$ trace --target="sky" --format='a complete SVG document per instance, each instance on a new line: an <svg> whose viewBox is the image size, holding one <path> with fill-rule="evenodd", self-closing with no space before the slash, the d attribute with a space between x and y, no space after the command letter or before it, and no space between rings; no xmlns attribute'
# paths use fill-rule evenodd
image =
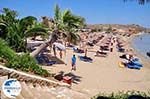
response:
<svg viewBox="0 0 150 99"><path fill-rule="evenodd" d="M19 13L19 18L21 18L27 16L36 16L40 21L41 16L44 16L53 17L54 13L54 5L57 4L59 5L62 10L69 9L75 14L81 16L85 18L87 23L90 24L137 24L150 28L150 4L140 5L136 2L130 2L124 3L123 0L0 0L0 9L5 8L9 8L15 10Z"/></svg>

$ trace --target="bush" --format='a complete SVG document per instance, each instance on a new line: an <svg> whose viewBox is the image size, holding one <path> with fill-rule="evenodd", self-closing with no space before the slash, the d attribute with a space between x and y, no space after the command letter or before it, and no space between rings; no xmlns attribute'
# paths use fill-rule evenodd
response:
<svg viewBox="0 0 150 99"><path fill-rule="evenodd" d="M18 55L10 48L8 46L5 42L4 40L0 39L0 56L3 60L3 58L7 60L6 67L11 68L17 69L27 72L32 72L34 73L45 77L50 76L49 72L47 70L41 69L43 68L38 65L37 64L35 59L30 56L30 55L26 53L21 55Z"/></svg>
<svg viewBox="0 0 150 99"><path fill-rule="evenodd" d="M10 68L19 69L26 72L30 72L29 71L42 76L49 76L50 75L47 70L41 69L43 68L36 64L36 63L35 59L29 56L31 55L27 54L24 54L22 55L17 55L19 56L13 59L14 60L8 61L9 62L5 65Z"/></svg>
<svg viewBox="0 0 150 99"><path fill-rule="evenodd" d="M148 91L148 94L144 93L145 92L135 91L126 91L128 92L120 91L122 92L112 93L110 94L100 93L90 99L149 99L150 98L150 94Z"/></svg>
<svg viewBox="0 0 150 99"><path fill-rule="evenodd" d="M16 55L16 53L10 48L9 48L7 44L4 40L0 39L0 57L6 59L7 61L13 59Z"/></svg>

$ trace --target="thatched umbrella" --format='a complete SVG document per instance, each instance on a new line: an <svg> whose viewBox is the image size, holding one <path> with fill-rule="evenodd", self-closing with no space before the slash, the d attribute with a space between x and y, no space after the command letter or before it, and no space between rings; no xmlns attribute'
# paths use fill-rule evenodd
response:
<svg viewBox="0 0 150 99"><path fill-rule="evenodd" d="M129 55L136 55L136 53L132 50L134 49L129 48L131 49L126 50L126 52L125 53Z"/></svg>

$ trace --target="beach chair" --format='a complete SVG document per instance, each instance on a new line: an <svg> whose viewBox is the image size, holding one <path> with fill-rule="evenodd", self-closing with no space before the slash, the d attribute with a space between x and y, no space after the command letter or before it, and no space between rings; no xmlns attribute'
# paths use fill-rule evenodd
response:
<svg viewBox="0 0 150 99"><path fill-rule="evenodd" d="M134 64L140 67L144 67L143 66L139 61L139 59L135 58L137 59L133 59L132 62Z"/></svg>
<svg viewBox="0 0 150 99"><path fill-rule="evenodd" d="M78 51L78 48L74 47L73 46L73 51L76 52Z"/></svg>
<svg viewBox="0 0 150 99"><path fill-rule="evenodd" d="M93 46L95 45L91 42L87 42L87 45L92 46Z"/></svg>
<svg viewBox="0 0 150 99"><path fill-rule="evenodd" d="M124 55L118 56L123 59L127 59L126 56L126 54L122 54Z"/></svg>
<svg viewBox="0 0 150 99"><path fill-rule="evenodd" d="M79 53L84 53L84 50L79 49L75 47L73 49L74 52Z"/></svg>
<svg viewBox="0 0 150 99"><path fill-rule="evenodd" d="M140 60L132 60L132 61L126 64L128 68L135 69L140 69L144 66L138 61Z"/></svg>
<svg viewBox="0 0 150 99"><path fill-rule="evenodd" d="M107 53L106 52L98 51L97 51L95 55L95 56L100 57L106 57L107 55Z"/></svg>
<svg viewBox="0 0 150 99"><path fill-rule="evenodd" d="M81 61L88 62L92 63L93 61L94 60L89 57L82 56L78 56L78 57Z"/></svg>
<svg viewBox="0 0 150 99"><path fill-rule="evenodd" d="M50 61L45 55L41 54L35 58L37 59L37 60L39 64L47 63L45 64L48 66L52 66L50 65L56 64L56 61Z"/></svg>
<svg viewBox="0 0 150 99"><path fill-rule="evenodd" d="M42 55L42 59L43 58L45 63L49 66L57 63L55 62L57 61L51 61L44 55Z"/></svg>
<svg viewBox="0 0 150 99"><path fill-rule="evenodd" d="M44 61L44 59L42 57L38 56L36 58L38 64L42 64Z"/></svg>
<svg viewBox="0 0 150 99"><path fill-rule="evenodd" d="M121 47L116 48L118 49L118 52L120 52L124 53L125 51L125 49Z"/></svg>
<svg viewBox="0 0 150 99"><path fill-rule="evenodd" d="M138 66L133 64L127 64L127 67L131 69L140 69L142 68Z"/></svg>

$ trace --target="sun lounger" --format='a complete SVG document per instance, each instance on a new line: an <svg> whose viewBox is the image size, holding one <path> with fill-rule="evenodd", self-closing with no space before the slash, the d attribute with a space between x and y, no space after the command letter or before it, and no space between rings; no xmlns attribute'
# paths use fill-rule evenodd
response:
<svg viewBox="0 0 150 99"><path fill-rule="evenodd" d="M46 63L48 67L49 66L57 63L55 62L57 61L51 61L45 56L41 54L42 55L37 56L36 58L39 64L41 64Z"/></svg>
<svg viewBox="0 0 150 99"><path fill-rule="evenodd" d="M100 46L100 50L102 50L109 51L109 46Z"/></svg>
<svg viewBox="0 0 150 99"><path fill-rule="evenodd" d="M38 56L37 55L36 59L38 63L38 64L42 64L44 61L44 59L42 57Z"/></svg>
<svg viewBox="0 0 150 99"><path fill-rule="evenodd" d="M87 42L87 45L92 46L93 46L95 45L91 42Z"/></svg>
<svg viewBox="0 0 150 99"><path fill-rule="evenodd" d="M99 42L97 40L93 40L93 44L95 44Z"/></svg>
<svg viewBox="0 0 150 99"><path fill-rule="evenodd" d="M118 45L116 46L120 48L125 46L118 44Z"/></svg>
<svg viewBox="0 0 150 99"><path fill-rule="evenodd" d="M118 52L125 52L125 49L121 47L116 48L118 49Z"/></svg>
<svg viewBox="0 0 150 99"><path fill-rule="evenodd" d="M86 62L90 62L90 63L94 60L89 57L81 56L79 56L79 59L82 61Z"/></svg>
<svg viewBox="0 0 150 99"><path fill-rule="evenodd" d="M141 63L140 63L138 59L133 59L132 62L134 64L140 66L138 67L143 67Z"/></svg>
<svg viewBox="0 0 150 99"><path fill-rule="evenodd" d="M95 56L100 57L106 57L107 55L107 53L102 51L97 51L95 55Z"/></svg>
<svg viewBox="0 0 150 99"><path fill-rule="evenodd" d="M74 47L73 50L74 52L79 53L84 53L84 50L79 49Z"/></svg>
<svg viewBox="0 0 150 99"><path fill-rule="evenodd" d="M127 67L131 69L140 69L142 68L137 65L131 64L127 64Z"/></svg>
<svg viewBox="0 0 150 99"><path fill-rule="evenodd" d="M126 54L124 54L120 56L120 58L124 59L128 59L126 57Z"/></svg>
<svg viewBox="0 0 150 99"><path fill-rule="evenodd" d="M140 60L135 59L137 60L132 60L132 61L126 64L128 68L137 69L139 69L144 66L138 61Z"/></svg>
<svg viewBox="0 0 150 99"><path fill-rule="evenodd" d="M51 65L56 64L56 61L50 61L47 57L43 55L44 56L42 56L45 62L45 64L46 62L48 66Z"/></svg>
<svg viewBox="0 0 150 99"><path fill-rule="evenodd" d="M102 51L103 52L97 51L99 54L107 55L107 53Z"/></svg>

